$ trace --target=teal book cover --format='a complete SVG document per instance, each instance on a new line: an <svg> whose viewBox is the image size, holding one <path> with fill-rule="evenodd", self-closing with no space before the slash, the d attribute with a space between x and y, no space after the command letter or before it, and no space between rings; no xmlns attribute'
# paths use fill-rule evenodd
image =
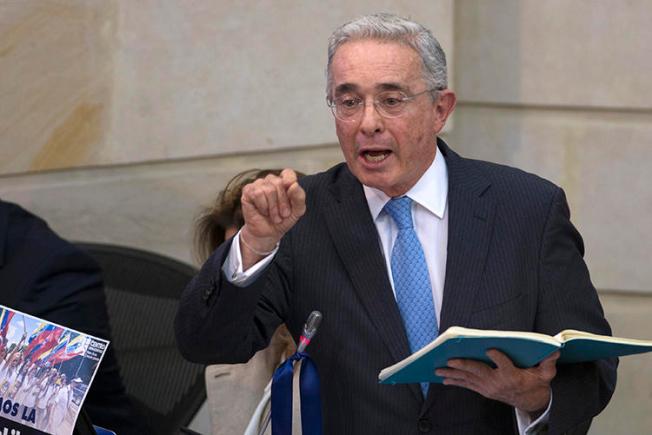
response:
<svg viewBox="0 0 652 435"><path fill-rule="evenodd" d="M553 337L544 334L515 331L491 331L471 329L459 327L451 327L434 341L417 352L394 365L383 369L379 375L379 383L384 384L413 383L422 382L442 383L443 379L434 373L437 368L446 367L448 359L459 358L478 360L493 365L485 353L490 349L496 349L506 354L516 366L524 368L534 366L558 349L562 352L558 363L572 363L648 352L652 351L652 341L621 338L597 335L575 330L566 330Z"/></svg>

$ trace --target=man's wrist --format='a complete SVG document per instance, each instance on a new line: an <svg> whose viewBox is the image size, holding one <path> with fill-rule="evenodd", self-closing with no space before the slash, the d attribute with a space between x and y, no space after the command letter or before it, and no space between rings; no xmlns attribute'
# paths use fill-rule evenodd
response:
<svg viewBox="0 0 652 435"><path fill-rule="evenodd" d="M539 419L543 414L547 412L550 406L552 395L551 387L547 387L545 393L541 393L540 399L537 403L541 406L537 406L533 411L531 408L522 409L522 412L526 413L532 421Z"/></svg>
<svg viewBox="0 0 652 435"><path fill-rule="evenodd" d="M535 411L528 411L527 413L532 421L534 421L536 420L546 411L547 407L547 406Z"/></svg>
<svg viewBox="0 0 652 435"><path fill-rule="evenodd" d="M272 249L262 251L257 248L254 247L247 242L244 237L242 233L240 235L240 242L248 249L254 253L260 256L266 256L274 252L279 245L279 242L276 242Z"/></svg>
<svg viewBox="0 0 652 435"><path fill-rule="evenodd" d="M264 238L252 236L247 230L246 226L242 228L239 234L239 238L241 245L255 254L263 257L272 253L279 246L279 240L272 238Z"/></svg>

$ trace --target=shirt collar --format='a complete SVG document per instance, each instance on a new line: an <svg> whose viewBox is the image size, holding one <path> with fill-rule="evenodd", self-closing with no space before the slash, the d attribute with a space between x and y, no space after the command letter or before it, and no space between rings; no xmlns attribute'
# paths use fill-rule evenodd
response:
<svg viewBox="0 0 652 435"><path fill-rule="evenodd" d="M447 202L448 184L447 166L444 157L438 149L435 158L430 166L417 182L405 195L441 219L443 218ZM391 198L382 191L378 189L363 185L365 195L373 220L375 221L385 205Z"/></svg>

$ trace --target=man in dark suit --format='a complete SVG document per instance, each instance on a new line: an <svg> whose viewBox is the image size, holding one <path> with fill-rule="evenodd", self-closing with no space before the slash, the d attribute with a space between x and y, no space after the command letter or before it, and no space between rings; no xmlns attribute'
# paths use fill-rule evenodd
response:
<svg viewBox="0 0 652 435"><path fill-rule="evenodd" d="M25 313L95 336L110 340L109 322L105 302L101 272L97 264L87 255L55 234L43 220L14 204L0 200L0 304ZM140 435L148 433L133 409L125 391L113 351L109 345L86 399L84 406L94 424L111 429L122 435L127 434Z"/></svg>
<svg viewBox="0 0 652 435"><path fill-rule="evenodd" d="M376 378L381 369L399 361L422 346L418 340L454 325L476 328L532 331L553 334L569 327L608 335L610 331L584 262L582 239L572 225L563 191L547 181L515 169L461 158L437 137L455 106L455 94L447 88L444 53L430 32L418 24L391 15L379 14L360 18L337 29L330 38L327 93L346 163L298 182L291 170L253 183L243 189L242 206L246 223L238 235L217 249L183 294L175 326L180 349L190 359L202 362L243 362L266 344L277 325L284 321L296 339L309 312L318 308L325 318L310 351L320 370L325 434L405 434L412 433L481 434L531 433L545 427L553 434L586 430L592 418L606 406L615 386L615 360L556 366L556 353L531 369L517 369L503 353L488 352L496 367L474 361L453 360L437 373L445 377L445 384L380 386ZM410 262L403 261L405 253L412 255Z"/></svg>

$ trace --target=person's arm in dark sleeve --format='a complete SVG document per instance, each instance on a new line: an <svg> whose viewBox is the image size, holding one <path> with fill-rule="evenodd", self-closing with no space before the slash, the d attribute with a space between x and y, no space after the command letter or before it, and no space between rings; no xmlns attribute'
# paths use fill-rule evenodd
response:
<svg viewBox="0 0 652 435"><path fill-rule="evenodd" d="M282 321L287 308L288 286L287 274L289 261L283 247L288 244L284 241L272 262L253 282L243 286L238 286L230 282L224 274L222 266L232 246L230 240L220 246L208 259L198 274L188 285L182 294L175 322L175 332L178 346L183 356L190 361L207 364L220 363L239 363L248 361L254 353L267 345L276 328Z"/></svg>
<svg viewBox="0 0 652 435"><path fill-rule="evenodd" d="M284 169L279 176L269 175L243 187L241 200L244 225L238 235L241 244L242 269L246 271L254 267L276 250L273 260L253 282L239 287L228 281L222 272L222 266L231 249L231 240L221 245L209 258L199 273L187 287L182 295L175 322L175 332L180 352L189 360L202 363L235 363L248 361L253 354L267 345L278 325L286 320L290 298L291 252L290 231L306 212L306 193L299 184L296 173L290 169Z"/></svg>
<svg viewBox="0 0 652 435"><path fill-rule="evenodd" d="M582 238L570 221L570 214L564 193L560 188L554 197L542 238L539 275L539 299L535 331L553 335L565 329L576 329L604 335L611 335L611 329L604 317L603 310L583 259L584 249ZM592 418L605 408L615 390L617 359L610 359L576 364L557 364L557 373L551 384L553 400L549 420L549 434L561 434L579 427L588 427Z"/></svg>

